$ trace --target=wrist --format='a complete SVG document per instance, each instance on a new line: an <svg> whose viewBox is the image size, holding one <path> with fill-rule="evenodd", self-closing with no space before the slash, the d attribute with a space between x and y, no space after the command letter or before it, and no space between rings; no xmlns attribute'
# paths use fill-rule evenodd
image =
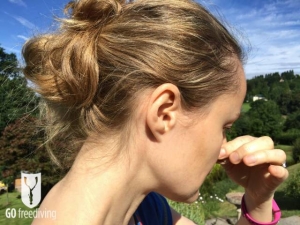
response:
<svg viewBox="0 0 300 225"><path fill-rule="evenodd" d="M251 225L273 225L277 224L281 216L281 212L275 200L271 199L268 200L264 202L258 204L256 203L261 201L250 200L252 199L246 195L244 195L242 199L242 206L241 204L242 213L243 217L245 217Z"/></svg>
<svg viewBox="0 0 300 225"><path fill-rule="evenodd" d="M243 197L244 198L244 202L250 215L253 215L254 218L256 215L260 218L262 217L266 219L264 220L272 220L272 202L274 195L267 196L269 197L265 199L262 197L254 196L250 194L247 192L246 191Z"/></svg>

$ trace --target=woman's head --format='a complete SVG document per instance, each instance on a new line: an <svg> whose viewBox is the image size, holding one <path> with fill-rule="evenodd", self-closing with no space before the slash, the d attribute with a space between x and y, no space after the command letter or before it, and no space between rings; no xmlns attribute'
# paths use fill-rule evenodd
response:
<svg viewBox="0 0 300 225"><path fill-rule="evenodd" d="M142 0L138 1L110 0L80 0L69 3L66 8L67 18L59 20L61 25L57 32L38 36L26 43L23 50L26 66L24 70L25 76L33 82L36 90L46 102L50 138L63 134L67 135L70 139L83 140L92 135L97 134L103 136L119 132L126 127L136 106L136 99L141 96L144 91L155 88L166 83L172 84L178 88L183 108L190 111L206 107L221 95L234 92L239 89L239 80L236 74L237 67L235 58L241 61L243 56L242 51L234 38L219 21L200 5L192 1L186 0Z"/></svg>

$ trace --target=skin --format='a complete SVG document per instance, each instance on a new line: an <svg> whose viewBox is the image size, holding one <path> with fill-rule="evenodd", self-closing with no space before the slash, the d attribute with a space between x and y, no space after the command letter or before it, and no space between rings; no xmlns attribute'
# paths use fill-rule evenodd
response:
<svg viewBox="0 0 300 225"><path fill-rule="evenodd" d="M283 151L274 149L274 145L271 139L267 137L257 138L247 136L241 137L227 143L225 136L225 130L231 126L238 116L246 93L246 83L244 74L241 64L237 61L237 75L241 85L239 90L235 93L222 95L207 107L194 112L187 112L182 108L179 89L172 84L164 84L154 89L145 91L140 97L129 128L131 133L125 143L121 141L122 137L121 133L104 137L99 136L91 137L85 142L68 174L52 189L43 202L40 208L57 211L57 220L37 219L32 224L102 224L106 225L117 224L130 225L134 224L132 216L138 206L146 195L151 191L156 191L173 200L187 202L194 202L198 197L198 191L205 178L218 159L226 159L224 167L230 178L245 188L247 208L253 218L263 222L272 221L271 202L276 187L288 176L287 170L280 166L285 160L285 155ZM172 210L174 224L181 225L195 224ZM238 224L249 224L245 219L241 218Z"/></svg>

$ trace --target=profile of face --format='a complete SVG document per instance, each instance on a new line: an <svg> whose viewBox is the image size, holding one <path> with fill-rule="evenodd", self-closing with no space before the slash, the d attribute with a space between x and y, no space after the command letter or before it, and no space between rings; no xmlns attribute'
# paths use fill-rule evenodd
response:
<svg viewBox="0 0 300 225"><path fill-rule="evenodd" d="M166 120L164 126L169 126L167 132L159 134L159 142L155 144L152 149L151 159L152 167L159 180L160 185L157 189L157 191L172 199L177 201L192 202L198 198L199 193L198 191L205 178L209 173L216 162L220 152L221 146L226 140L226 130L233 125L234 121L238 119L246 92L246 84L244 72L241 63L237 61L237 65L236 78L239 79L239 89L234 93L223 94L213 101L209 106L191 113L186 112L179 107L176 109L169 109L169 111L173 111L173 115L168 116L168 114L164 115ZM170 107L181 103L175 101L181 101L175 97L165 100L169 105L164 108L165 112ZM152 128L153 134L156 128ZM151 127L151 121L149 126Z"/></svg>
<svg viewBox="0 0 300 225"><path fill-rule="evenodd" d="M54 142L65 137L66 143L72 147L70 157L57 157L51 154L55 162L62 167L80 168L80 165L105 169L107 161L113 162L119 173L126 171L130 181L134 180L148 191L156 191L174 200L191 202L197 199L199 188L217 160L222 144L225 140L224 129L229 128L239 115L246 89L244 73L242 68L243 52L237 41L219 21L203 7L194 1L176 1L172 0L156 1L126 1L83 0L70 2L66 7L67 19L62 19L60 29L51 35L40 35L27 42L22 52L26 63L23 74L32 81L37 91L45 101L46 127L48 149L52 148L59 152ZM130 169L134 168L132 174L124 169L122 157L130 160ZM90 160L94 155L97 160L85 165L86 159ZM94 149L94 139L97 145Z"/></svg>

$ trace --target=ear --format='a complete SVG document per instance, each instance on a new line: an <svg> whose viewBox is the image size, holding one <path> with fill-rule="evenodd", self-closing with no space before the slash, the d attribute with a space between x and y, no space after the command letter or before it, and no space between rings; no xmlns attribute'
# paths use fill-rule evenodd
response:
<svg viewBox="0 0 300 225"><path fill-rule="evenodd" d="M167 83L157 87L151 95L150 100L148 107L147 116L146 121L148 126L156 141L160 142L162 139L162 135L173 129L178 119L178 114L182 108L180 103L181 101L179 89L175 85Z"/></svg>

